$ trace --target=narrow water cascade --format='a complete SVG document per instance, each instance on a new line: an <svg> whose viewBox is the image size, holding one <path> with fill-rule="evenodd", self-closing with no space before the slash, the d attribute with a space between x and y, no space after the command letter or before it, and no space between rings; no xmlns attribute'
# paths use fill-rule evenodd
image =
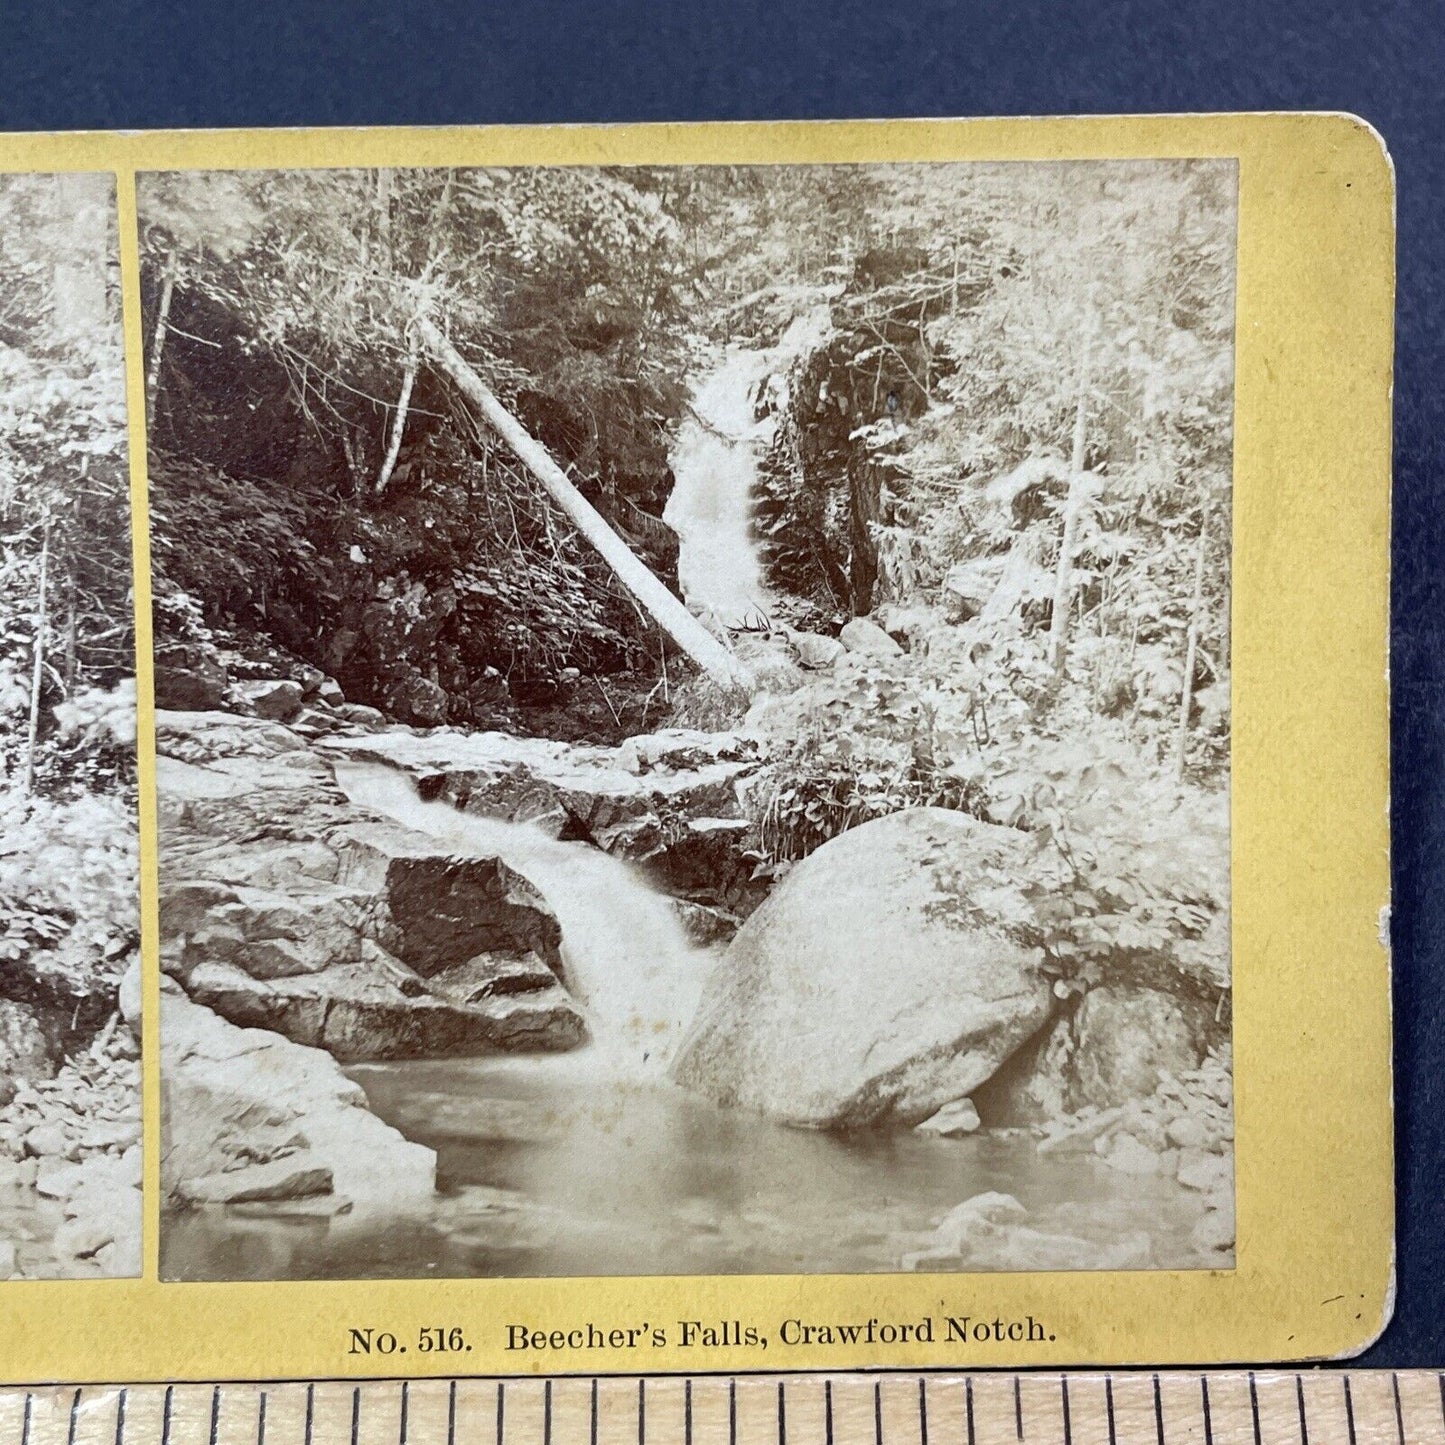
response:
<svg viewBox="0 0 1445 1445"><path fill-rule="evenodd" d="M729 347L694 389L689 415L680 424L670 459L676 481L663 516L679 537L678 579L688 607L724 627L738 628L771 616L772 604L752 530L753 494L759 460L773 436L774 417L756 417L758 390L794 357L809 348L826 328L828 312L824 307L795 319L774 348L758 350Z"/></svg>
<svg viewBox="0 0 1445 1445"><path fill-rule="evenodd" d="M465 814L445 802L421 800L409 777L383 764L339 761L334 767L339 784L353 800L445 843L459 855L497 857L533 884L551 906L561 926L565 985L586 1010L599 1059L612 1067L661 1075L694 1015L714 955L691 944L669 899L650 887L634 867L583 841L560 842L534 826Z"/></svg>

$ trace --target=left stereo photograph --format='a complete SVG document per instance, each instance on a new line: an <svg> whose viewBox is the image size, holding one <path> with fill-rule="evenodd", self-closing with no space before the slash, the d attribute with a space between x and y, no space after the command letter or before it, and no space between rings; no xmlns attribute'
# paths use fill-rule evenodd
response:
<svg viewBox="0 0 1445 1445"><path fill-rule="evenodd" d="M125 384L115 181L110 174L0 175L0 1278L125 1277L141 1273L142 1191L135 640Z"/></svg>

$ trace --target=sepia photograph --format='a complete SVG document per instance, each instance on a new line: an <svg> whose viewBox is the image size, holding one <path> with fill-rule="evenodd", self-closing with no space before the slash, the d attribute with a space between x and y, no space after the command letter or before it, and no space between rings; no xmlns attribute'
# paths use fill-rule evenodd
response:
<svg viewBox="0 0 1445 1445"><path fill-rule="evenodd" d="M1237 165L1231 159L1150 161L151 172L138 176L153 606L161 994L161 1278L175 1280L1229 1269L1235 1264L1230 906L1230 605ZM76 545L8 448L6 452L6 776L30 828L63 806L125 809L130 755L97 700L124 692L89 641L101 593L58 553ZM115 1014L116 934L84 961L112 990L57 1076L104 1087L135 1043ZM37 271L31 308L13 365L75 367ZM65 951L12 912L13 1031L36 1011L24 957ZM52 466L83 477L124 457L79 434L70 453L47 434ZM51 751L85 746L101 761L69 768L64 799L44 790ZM40 1123L60 1089L46 1076L16 1092ZM88 872L59 858L35 889L75 889ZM87 1145L56 1133L57 1157L90 1168ZM10 1129L18 1180L40 1150ZM38 220L2 230L6 250L39 236Z"/></svg>
<svg viewBox="0 0 1445 1445"><path fill-rule="evenodd" d="M140 1271L142 1194L135 652L126 407L114 180L109 174L0 174L0 1280L134 1276Z"/></svg>

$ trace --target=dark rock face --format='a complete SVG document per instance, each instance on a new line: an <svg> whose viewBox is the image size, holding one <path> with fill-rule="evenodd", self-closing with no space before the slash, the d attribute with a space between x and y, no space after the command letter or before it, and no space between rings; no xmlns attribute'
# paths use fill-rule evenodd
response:
<svg viewBox="0 0 1445 1445"><path fill-rule="evenodd" d="M174 642L156 646L154 657L154 686L155 706L159 709L208 711L220 706L229 681L226 667L214 648L200 643Z"/></svg>
<svg viewBox="0 0 1445 1445"><path fill-rule="evenodd" d="M586 1024L555 978L561 967L561 930L551 910L526 880L495 858L451 857L440 844L351 803L337 785L330 765L289 729L263 720L214 714L162 714L157 727L162 883L162 966L192 997L238 1025L266 1028L348 1060L471 1054L514 1049L562 1051L586 1041ZM480 956L497 960L491 976L547 970L551 988L485 990L476 964ZM449 970L472 966L471 990L448 985Z"/></svg>

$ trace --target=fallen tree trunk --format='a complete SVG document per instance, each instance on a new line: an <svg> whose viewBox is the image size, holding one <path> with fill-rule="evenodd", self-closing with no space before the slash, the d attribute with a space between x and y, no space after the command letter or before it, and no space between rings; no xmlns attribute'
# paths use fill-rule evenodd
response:
<svg viewBox="0 0 1445 1445"><path fill-rule="evenodd" d="M698 665L721 683L752 689L751 671L714 637L638 558L576 488L548 452L507 409L433 322L423 318L418 324L418 334L437 364L478 408L516 456L570 518L589 543L599 552L621 583L651 617Z"/></svg>

